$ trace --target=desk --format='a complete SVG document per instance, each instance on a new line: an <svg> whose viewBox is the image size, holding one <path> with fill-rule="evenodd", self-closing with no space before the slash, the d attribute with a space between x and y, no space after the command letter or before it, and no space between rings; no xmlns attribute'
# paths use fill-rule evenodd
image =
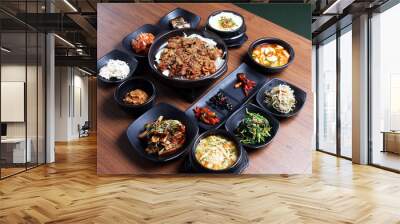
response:
<svg viewBox="0 0 400 224"><path fill-rule="evenodd" d="M400 131L383 131L383 148L382 152L390 152L398 154L400 154Z"/></svg>
<svg viewBox="0 0 400 224"><path fill-rule="evenodd" d="M1 143L2 151L1 153L2 159L5 159L6 163L20 163L31 162L31 148L32 142L30 138L27 138L26 142L25 142L25 138L4 138L6 139L1 139ZM27 141L28 144L26 144ZM27 147L24 146L27 145ZM26 147L26 152L25 150Z"/></svg>

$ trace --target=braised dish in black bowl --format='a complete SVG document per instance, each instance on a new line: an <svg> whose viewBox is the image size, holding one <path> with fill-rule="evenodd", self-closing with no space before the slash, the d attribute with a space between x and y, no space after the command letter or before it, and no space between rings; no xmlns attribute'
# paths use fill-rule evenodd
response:
<svg viewBox="0 0 400 224"><path fill-rule="evenodd" d="M240 167L246 152L243 149L241 145L234 135L224 130L213 129L203 133L198 137L194 143L190 154L190 158L193 164L194 168L197 172L208 173L233 173Z"/></svg>
<svg viewBox="0 0 400 224"><path fill-rule="evenodd" d="M166 83L177 87L186 88L190 88L207 85L226 73L228 54L227 48L223 40L216 35L207 31L191 29L180 29L171 31L160 36L156 39L150 48L148 56L149 64L156 76Z"/></svg>
<svg viewBox="0 0 400 224"><path fill-rule="evenodd" d="M135 77L124 82L119 85L116 89L114 93L114 98L117 103L124 109L128 111L136 114L141 113L151 108L154 104L156 96L156 89L153 83L145 78Z"/></svg>
<svg viewBox="0 0 400 224"><path fill-rule="evenodd" d="M198 127L195 121L185 115L185 113L174 107L168 104L160 103L153 107L138 118L128 127L127 136L134 150L143 157L154 162L166 162L183 155L191 146L198 133Z"/></svg>
<svg viewBox="0 0 400 224"><path fill-rule="evenodd" d="M250 46L248 50L248 57L250 62L255 65L258 70L265 73L275 73L282 72L286 68L293 62L295 55L293 48L286 42L282 40L275 38L262 38L253 42Z"/></svg>

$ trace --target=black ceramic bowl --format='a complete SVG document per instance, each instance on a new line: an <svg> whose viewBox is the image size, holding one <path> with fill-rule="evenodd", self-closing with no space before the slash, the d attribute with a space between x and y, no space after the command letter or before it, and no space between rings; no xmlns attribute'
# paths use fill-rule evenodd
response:
<svg viewBox="0 0 400 224"><path fill-rule="evenodd" d="M228 48L234 48L242 46L248 39L248 37L245 32L242 33L236 36L223 38L221 39L224 41ZM206 28L205 26L205 30L208 31L210 31Z"/></svg>
<svg viewBox="0 0 400 224"><path fill-rule="evenodd" d="M263 109L252 104L246 104L239 109L229 117L225 124L225 129L229 132L233 134L235 134L236 129L244 118L246 113L246 111L258 113L260 114L268 120L271 127L271 131L270 133L271 135L267 138L266 138L264 142L256 144L248 144L240 143L245 147L251 149L256 149L261 148L265 146L270 143L277 133L279 129L279 122L270 114Z"/></svg>
<svg viewBox="0 0 400 224"><path fill-rule="evenodd" d="M247 55L250 62L260 71L264 73L276 73L281 72L286 68L293 62L295 55L295 53L292 47L286 42L280 39L266 37L268 38L262 38L255 41L250 45L248 51ZM278 44L285 48L288 52L290 56L288 63L282 66L274 67L270 67L264 66L256 62L252 57L252 53L253 51L258 45L263 44L269 44Z"/></svg>
<svg viewBox="0 0 400 224"><path fill-rule="evenodd" d="M149 109L154 105L156 97L156 89L153 83L150 81L146 79L138 77L134 77L136 78L129 79L120 84L116 89L114 93L114 98L115 100L122 108L128 110L126 111L132 112L136 114L141 113ZM123 99L128 92L136 89L140 89L144 91L148 94L149 98L144 104L138 105L128 104L124 103Z"/></svg>
<svg viewBox="0 0 400 224"><path fill-rule="evenodd" d="M185 115L185 113L171 105L163 103L159 103L136 119L128 128L126 133L130 143L135 151L144 158L154 162L166 162L172 160L181 156L190 149L194 140L197 136L198 132L198 127L195 121ZM164 157L160 157L156 155L152 155L145 152L145 150L147 143L138 138L139 135L144 129L145 124L155 121L160 116L164 116L164 119L173 119L178 120L184 124L186 128L186 140L183 146L174 153Z"/></svg>
<svg viewBox="0 0 400 224"><path fill-rule="evenodd" d="M158 37L154 42L149 50L148 59L149 64L154 73L157 77L159 79L170 85L181 88L190 88L208 85L220 77L226 72L227 68L228 52L227 47L223 40L216 35L210 32L202 30L190 29L178 29L163 34ZM217 43L217 47L223 51L223 55L224 61L223 65L213 74L196 80L180 79L171 78L164 75L160 72L156 66L155 57L161 46L167 42L169 38L177 36L183 36L184 34L189 35L193 34L197 34L202 36L206 38L213 39Z"/></svg>
<svg viewBox="0 0 400 224"><path fill-rule="evenodd" d="M270 113L276 117L281 118L287 118L296 115L302 108L306 100L306 96L307 96L306 92L301 89L298 87L279 79L275 78L266 83L259 91L256 97L256 100L259 105ZM276 110L271 106L264 102L265 97L265 93L266 91L270 91L271 89L280 84L285 84L289 86L294 92L296 103L294 110L286 114L280 112Z"/></svg>
<svg viewBox="0 0 400 224"><path fill-rule="evenodd" d="M222 38L226 44L236 43L237 42L244 38L246 35L247 37L246 33L242 33L242 34L232 37L228 38Z"/></svg>
<svg viewBox="0 0 400 224"><path fill-rule="evenodd" d="M126 50L132 53L137 59L142 60L146 60L147 58L147 53L142 54L140 53L136 53L132 48L131 44L132 40L136 38L140 33L151 33L156 37L160 34L161 30L158 26L150 24L145 24L133 32L128 35L123 39L122 44Z"/></svg>
<svg viewBox="0 0 400 224"><path fill-rule="evenodd" d="M207 131L202 134L198 136L192 147L191 151L189 155L194 167L198 172L205 173L234 173L238 168L241 164L243 161L243 154L245 153L242 146L234 135L224 130L217 129L214 129ZM209 169L201 165L197 160L195 154L196 149L198 144L199 144L200 140L209 136L211 135L218 135L226 138L234 142L238 150L238 157L236 162L230 167L226 169L222 170L215 170Z"/></svg>
<svg viewBox="0 0 400 224"><path fill-rule="evenodd" d="M201 17L193 13L188 11L181 8L177 8L172 11L168 13L159 20L158 25L164 30L171 30L173 29L171 24L170 21L178 17L183 17L186 22L190 23L192 29L196 28L199 24L201 19Z"/></svg>
<svg viewBox="0 0 400 224"><path fill-rule="evenodd" d="M208 17L206 27L209 30L215 33L221 37L222 38L229 38L237 36L241 34L245 33L246 29L245 21L242 15L239 14L235 12L227 10L220 10L214 12ZM234 14L238 16L242 19L242 25L234 30L230 31L225 31L219 30L211 26L210 22L210 18L217 15L218 14L223 12L225 12Z"/></svg>
<svg viewBox="0 0 400 224"><path fill-rule="evenodd" d="M132 57L125 53L119 50L113 50L105 55L97 61L97 73L99 74L100 73L100 69L107 64L110 59L112 59L116 60L117 59L126 62L128 65L130 70L126 78L122 79L118 79L114 78L110 79L106 79L100 76L101 75L97 75L97 78L104 83L114 84L123 82L124 81L128 79L132 76L138 65L138 61L133 57Z"/></svg>
<svg viewBox="0 0 400 224"><path fill-rule="evenodd" d="M234 41L228 40L224 40L224 41L226 44L228 48L234 48L242 46L248 39L248 37L245 33L244 35L240 37L242 38L236 39Z"/></svg>

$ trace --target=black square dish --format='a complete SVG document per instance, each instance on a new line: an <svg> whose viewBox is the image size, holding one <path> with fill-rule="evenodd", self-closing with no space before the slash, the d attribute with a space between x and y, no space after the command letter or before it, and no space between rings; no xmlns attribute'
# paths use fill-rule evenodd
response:
<svg viewBox="0 0 400 224"><path fill-rule="evenodd" d="M199 24L201 19L201 17L193 13L188 11L181 8L177 8L175 9L164 16L159 20L159 26L164 30L172 30L173 28L170 22L174 19L178 17L182 17L186 22L190 23L191 28L195 29Z"/></svg>
<svg viewBox="0 0 400 224"><path fill-rule="evenodd" d="M187 152L191 148L192 144L198 133L198 127L195 121L187 116L183 112L171 105L163 103L159 103L135 120L128 128L126 133L129 140L135 152L144 158L150 160L154 162L166 162L172 160L181 156ZM185 142L183 146L176 152L172 154L162 157L146 153L145 150L147 143L138 138L139 134L144 130L144 125L151 122L155 121L160 116L164 116L164 119L173 119L178 120L184 124L186 128L186 133Z"/></svg>
<svg viewBox="0 0 400 224"><path fill-rule="evenodd" d="M202 130L217 129L222 126L228 117L238 108L242 105L250 100L257 93L258 89L262 87L267 79L266 76L259 73L243 62L240 66L222 80L204 95L185 112L189 117L196 119L193 110L197 107L202 107L206 106L211 109L214 109L209 103L210 98L217 94L221 89L226 95L230 101L235 102L232 110L228 111L224 110L224 111L217 110L222 117L219 117L221 121L217 124L212 126L210 125L203 125L200 120L198 123ZM234 88L234 86L237 81L237 73L245 73L248 79L252 80L256 82L256 86L251 90L247 96L243 92L242 88Z"/></svg>
<svg viewBox="0 0 400 224"><path fill-rule="evenodd" d="M266 138L264 142L256 144L248 144L240 143L246 148L253 149L257 149L265 146L270 143L277 133L279 129L279 122L273 116L263 109L259 107L252 104L247 104L245 105L239 109L228 118L225 124L225 129L229 132L235 135L235 131L236 129L244 118L247 110L249 112L254 112L259 114L266 118L268 120L271 127L270 136ZM240 140L241 139L236 136L239 140L240 142Z"/></svg>
<svg viewBox="0 0 400 224"><path fill-rule="evenodd" d="M279 118L287 118L296 115L302 108L306 100L307 95L305 91L304 91L298 87L291 84L282 80L275 78L266 83L259 91L256 97L257 103L263 108L269 112L273 115ZM294 94L296 102L295 107L291 112L287 113L286 114L278 111L271 106L264 102L265 97L265 93L266 91L270 91L271 89L280 84L285 84L289 86L294 92Z"/></svg>
<svg viewBox="0 0 400 224"><path fill-rule="evenodd" d="M141 33L152 33L155 37L155 38L160 34L161 30L158 26L150 24L146 24L140 27L136 30L128 35L123 39L122 44L127 51L131 52L134 56L140 60L146 60L147 58L147 53L142 53L144 54L138 53L137 53L132 49L131 42L134 39Z"/></svg>
<svg viewBox="0 0 400 224"><path fill-rule="evenodd" d="M123 79L108 79L104 78L99 75L97 75L97 78L101 81L105 83L116 84L116 83L120 83L128 79L132 76L136 69L138 65L138 61L133 57L129 56L128 54L123 52L119 50L113 50L105 55L97 61L97 73L99 74L100 73L100 69L107 64L110 59L114 59L115 60L117 59L123 61L127 63L130 69L127 77Z"/></svg>

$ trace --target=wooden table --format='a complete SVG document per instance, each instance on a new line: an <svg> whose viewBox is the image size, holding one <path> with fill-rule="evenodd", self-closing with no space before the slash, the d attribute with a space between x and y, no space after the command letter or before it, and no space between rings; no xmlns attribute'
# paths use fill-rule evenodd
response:
<svg viewBox="0 0 400 224"><path fill-rule="evenodd" d="M155 24L164 15L175 8L180 7L195 13L202 17L200 25L204 25L208 17L213 11L225 9L236 11L244 16L247 27L247 34L249 39L241 48L229 50L228 70L227 75L241 64L244 56L251 42L262 37L276 37L284 40L293 46L296 56L293 64L281 74L272 76L281 78L305 90L308 95L307 100L302 110L296 117L282 121L278 134L270 144L264 149L249 152L250 162L249 166L244 173L249 174L288 174L311 173L311 156L313 131L314 127L313 120L313 94L311 88L311 41L232 4L210 3L185 4L163 3L128 3L124 4L118 3L104 3L98 5L98 29L97 58L101 57L113 49L122 49L121 41L125 36L144 24L149 23ZM98 122L97 141L97 171L99 175L112 174L172 174L177 173L183 161L183 158L164 164L153 164L136 155L128 142L125 132L130 123L134 121L135 117L121 110L113 99L114 87L109 87L98 84L97 99ZM191 105L176 94L174 88L168 87L153 79L156 84L158 91L157 101L170 103L184 111ZM144 71L144 76L153 76Z"/></svg>

